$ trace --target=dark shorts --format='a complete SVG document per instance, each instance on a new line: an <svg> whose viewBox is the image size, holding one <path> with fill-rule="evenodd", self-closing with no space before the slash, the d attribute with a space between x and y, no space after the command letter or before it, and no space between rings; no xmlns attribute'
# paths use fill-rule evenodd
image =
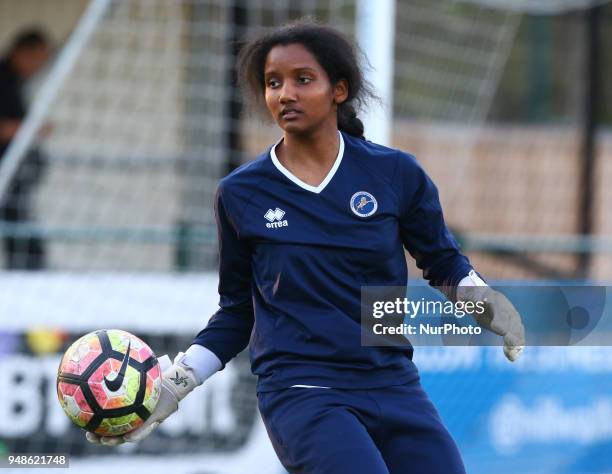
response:
<svg viewBox="0 0 612 474"><path fill-rule="evenodd" d="M348 390L317 388L292 388L276 391L258 393L259 408L274 448L282 464L291 474L464 474L465 470L460 454L455 443L417 379L407 384L366 390Z"/></svg>

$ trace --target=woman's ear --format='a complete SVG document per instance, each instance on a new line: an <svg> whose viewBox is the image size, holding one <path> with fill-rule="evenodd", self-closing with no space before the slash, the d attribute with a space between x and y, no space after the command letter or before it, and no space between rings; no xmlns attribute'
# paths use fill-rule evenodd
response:
<svg viewBox="0 0 612 474"><path fill-rule="evenodd" d="M333 89L333 97L334 103L338 105L346 101L348 97L348 82L344 79L340 79L335 85Z"/></svg>

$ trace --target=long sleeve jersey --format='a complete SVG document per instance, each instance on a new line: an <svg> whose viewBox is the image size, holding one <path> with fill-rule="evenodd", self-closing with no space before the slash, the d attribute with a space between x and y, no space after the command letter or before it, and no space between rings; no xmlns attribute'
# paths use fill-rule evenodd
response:
<svg viewBox="0 0 612 474"><path fill-rule="evenodd" d="M219 281L220 307L194 341L212 351L224 364L249 345L253 373L258 376L258 391L270 391L298 385L328 386L347 389L372 388L405 383L419 375L412 361L413 347L366 347L361 344L361 286L406 286L408 278L404 248L408 250L432 286L454 286L470 272L471 266L445 225L436 187L412 155L340 133L339 153L327 177L316 187L303 182L284 167L276 157L275 146L221 180L216 194L215 207L219 237L220 259Z"/></svg>

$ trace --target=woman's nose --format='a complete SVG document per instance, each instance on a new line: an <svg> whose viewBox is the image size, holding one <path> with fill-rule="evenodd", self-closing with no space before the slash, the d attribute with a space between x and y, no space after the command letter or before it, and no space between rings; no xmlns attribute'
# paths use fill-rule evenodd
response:
<svg viewBox="0 0 612 474"><path fill-rule="evenodd" d="M291 102L296 100L295 87L287 81L283 85L280 92L279 99L281 103Z"/></svg>

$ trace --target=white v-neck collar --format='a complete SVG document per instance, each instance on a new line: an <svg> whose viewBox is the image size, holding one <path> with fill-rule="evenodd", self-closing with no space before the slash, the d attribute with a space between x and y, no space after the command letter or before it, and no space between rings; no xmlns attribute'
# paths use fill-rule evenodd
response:
<svg viewBox="0 0 612 474"><path fill-rule="evenodd" d="M308 191L318 194L324 189L331 180L340 166L344 153L344 148L345 148L342 134L339 130L339 148L337 156L331 169L321 183L317 186L310 185L302 181L281 164L275 152L276 146L284 139L281 138L274 144L270 151L271 160L277 169L291 181L300 187Z"/></svg>

